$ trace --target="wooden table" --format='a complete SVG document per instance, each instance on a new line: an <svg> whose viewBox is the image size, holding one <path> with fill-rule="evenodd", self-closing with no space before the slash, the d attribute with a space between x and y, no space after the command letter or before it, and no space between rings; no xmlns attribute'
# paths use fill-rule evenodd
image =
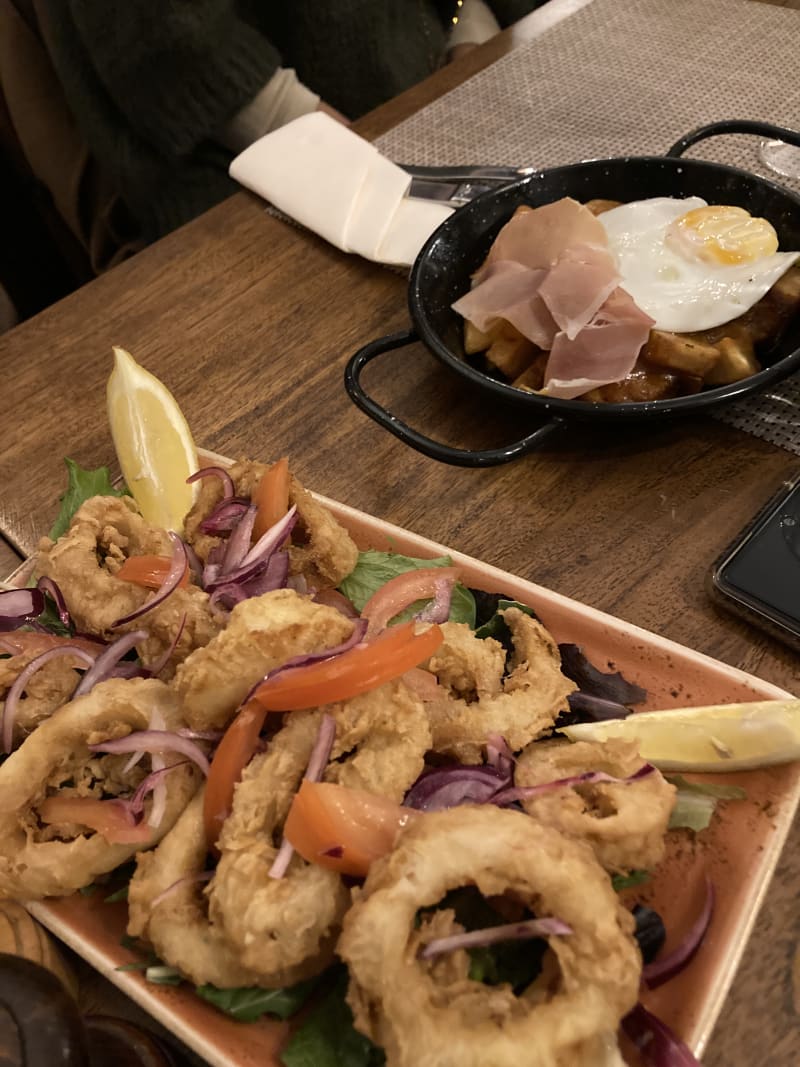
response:
<svg viewBox="0 0 800 1067"><path fill-rule="evenodd" d="M199 443L224 454L269 458L288 452L299 477L310 487L695 648L800 693L798 659L779 644L711 607L703 585L714 557L771 493L799 469L797 457L708 418L609 433L576 428L549 447L512 465L479 472L445 467L411 452L359 413L343 394L342 371L347 357L367 340L407 325L404 278L338 251L266 214L256 198L241 193L0 339L0 366L6 386L5 431L0 466L0 565L31 552L51 521L64 481L61 454L88 466L115 464L104 412L104 385L111 366L111 343L125 346L176 393ZM792 984L800 926L800 833L794 830L704 1063L709 1067L791 1067L800 1061L799 994ZM526 422L514 411L491 411L419 349L401 362L370 371L369 388L415 424L449 441L483 446L514 439ZM541 12L360 121L358 130L371 138L494 60L542 23ZM553 1L566 13L581 0Z"/></svg>

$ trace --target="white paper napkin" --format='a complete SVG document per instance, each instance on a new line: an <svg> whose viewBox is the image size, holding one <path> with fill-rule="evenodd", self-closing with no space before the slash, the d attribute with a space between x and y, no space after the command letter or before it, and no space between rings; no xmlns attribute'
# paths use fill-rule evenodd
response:
<svg viewBox="0 0 800 1067"><path fill-rule="evenodd" d="M411 181L408 174L384 156L371 144L323 112L311 112L258 139L230 163L230 175L241 184L260 195L289 216L345 252L355 252L371 260L395 266L410 266L427 238L454 209L445 203L405 198Z"/></svg>

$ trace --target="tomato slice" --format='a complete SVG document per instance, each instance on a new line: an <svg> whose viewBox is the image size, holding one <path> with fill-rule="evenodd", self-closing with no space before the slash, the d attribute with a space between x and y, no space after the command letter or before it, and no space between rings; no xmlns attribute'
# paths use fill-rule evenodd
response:
<svg viewBox="0 0 800 1067"><path fill-rule="evenodd" d="M265 680L252 694L252 698L269 711L301 710L347 699L368 691L404 674L408 670L430 657L443 641L443 634L438 624L416 632L417 623L412 621L386 630L373 640L356 646L340 655L301 667L289 668Z"/></svg>
<svg viewBox="0 0 800 1067"><path fill-rule="evenodd" d="M387 798L361 790L351 789L331 783L321 783L304 780L295 796L284 827L284 834L296 851L307 861L338 872L358 877L366 876L372 861L392 851L398 832L421 816L420 812L400 806Z"/></svg>
<svg viewBox="0 0 800 1067"><path fill-rule="evenodd" d="M235 785L239 780L245 767L253 756L266 715L266 709L251 700L239 712L226 731L213 756L205 788L203 812L206 840L210 847L214 847L221 831L224 822L231 810Z"/></svg>
<svg viewBox="0 0 800 1067"><path fill-rule="evenodd" d="M125 559L116 575L120 579L152 589L161 589L173 563L170 557L155 555L131 556ZM188 567L178 585L185 588L189 582Z"/></svg>
<svg viewBox="0 0 800 1067"><path fill-rule="evenodd" d="M263 475L252 496L252 502L258 507L253 530L253 539L256 541L287 513L289 506L289 486L290 482L288 457L281 457Z"/></svg>
<svg viewBox="0 0 800 1067"><path fill-rule="evenodd" d="M458 568L450 567L429 567L407 571L389 580L372 595L362 609L361 615L369 620L369 632L373 633L383 628L396 616L418 600L432 598L436 592L436 583L443 580L456 581L460 573Z"/></svg>
<svg viewBox="0 0 800 1067"><path fill-rule="evenodd" d="M56 797L48 797L38 806L38 814L43 823L76 823L94 830L111 844L132 844L150 841L154 830L143 821L136 824L124 806L117 800L101 800L85 797Z"/></svg>

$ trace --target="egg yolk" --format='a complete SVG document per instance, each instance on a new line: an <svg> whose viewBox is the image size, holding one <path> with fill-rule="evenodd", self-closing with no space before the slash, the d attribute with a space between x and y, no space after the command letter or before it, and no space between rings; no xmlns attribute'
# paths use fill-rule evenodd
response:
<svg viewBox="0 0 800 1067"><path fill-rule="evenodd" d="M739 207L720 205L710 205L691 210L673 222L667 233L667 240L675 250L706 262L727 265L752 262L776 252L779 244L776 232L773 227L766 219L753 217L745 210Z"/></svg>

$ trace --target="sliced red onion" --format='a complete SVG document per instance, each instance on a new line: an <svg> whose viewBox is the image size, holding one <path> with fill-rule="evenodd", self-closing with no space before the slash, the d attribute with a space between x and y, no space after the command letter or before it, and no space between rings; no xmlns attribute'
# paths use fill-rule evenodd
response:
<svg viewBox="0 0 800 1067"><path fill-rule="evenodd" d="M199 583L202 584L203 574L203 566L194 548L188 543L184 541L184 546L186 551L188 564L191 571Z"/></svg>
<svg viewBox="0 0 800 1067"><path fill-rule="evenodd" d="M509 786L511 781L510 776L493 767L485 766L454 766L424 772L410 788L403 802L404 806L423 811L438 811L468 803L487 803Z"/></svg>
<svg viewBox="0 0 800 1067"><path fill-rule="evenodd" d="M336 589L322 589L316 591L313 596L314 602L335 608L348 618L355 619L359 617L359 613L349 599Z"/></svg>
<svg viewBox="0 0 800 1067"><path fill-rule="evenodd" d="M703 906L700 913L683 940L675 949L663 957L645 965L642 972L642 977L646 985L652 989L657 988L683 970L695 956L707 932L713 915L715 902L715 889L707 875L705 880L706 894Z"/></svg>
<svg viewBox="0 0 800 1067"><path fill-rule="evenodd" d="M224 730L197 731L187 728L182 728L175 731L179 736L194 740L203 740L215 743L219 742L224 735Z"/></svg>
<svg viewBox="0 0 800 1067"><path fill-rule="evenodd" d="M168 897L182 886L191 883L206 882L211 880L214 876L215 871L206 871L199 873L185 876L173 883L154 898L151 903L150 907L151 911Z"/></svg>
<svg viewBox="0 0 800 1067"><path fill-rule="evenodd" d="M227 500L235 495L235 489L233 481L228 471L219 466L208 466L197 471L186 479L188 485L198 480L212 476L217 477L223 482L223 500Z"/></svg>
<svg viewBox="0 0 800 1067"><path fill-rule="evenodd" d="M16 678L6 696L3 715L2 732L3 751L8 753L12 752L13 738L13 728L20 698L31 677L48 662L56 658L66 655L76 657L81 660L89 667L93 666L94 658L78 645L64 644L42 653L29 662Z"/></svg>
<svg viewBox="0 0 800 1067"><path fill-rule="evenodd" d="M255 574L248 582L227 582L224 575L219 580L221 584L215 584L210 596L211 605L219 605L228 610L243 600L285 587L289 566L288 554L278 550L267 561L262 572Z"/></svg>
<svg viewBox="0 0 800 1067"><path fill-rule="evenodd" d="M138 618L164 602L167 598L178 586L188 571L188 559L185 544L175 532L169 530L169 536L173 544L173 552L169 570L155 596L135 610L112 624L112 628L126 624Z"/></svg>
<svg viewBox="0 0 800 1067"><path fill-rule="evenodd" d="M156 677L165 668L176 649L185 627L187 619L187 614L183 611L180 623L168 648L156 662L156 663L147 668L147 675L150 677Z"/></svg>
<svg viewBox="0 0 800 1067"><path fill-rule="evenodd" d="M114 754L143 751L158 754L168 751L180 752L199 767L203 774L207 776L209 768L208 759L201 749L193 742L171 731L148 729L150 730L134 731L124 737L113 739L88 746L90 751Z"/></svg>
<svg viewBox="0 0 800 1067"><path fill-rule="evenodd" d="M310 755L304 779L313 782L320 781L327 765L336 735L336 723L332 716L326 713L322 717L317 737ZM268 872L269 876L276 879L284 877L294 850L285 835L277 854Z"/></svg>
<svg viewBox="0 0 800 1067"><path fill-rule="evenodd" d="M297 505L292 505L284 516L275 523L267 530L250 550L242 562L242 566L246 567L262 559L273 552L276 548L280 547L289 536L297 520Z"/></svg>
<svg viewBox="0 0 800 1067"><path fill-rule="evenodd" d="M38 618L45 608L44 594L37 588L26 588L0 591L0 631L7 631L14 630Z"/></svg>
<svg viewBox="0 0 800 1067"><path fill-rule="evenodd" d="M491 798L491 802L500 806L531 798L557 789L581 785L590 785L604 783L629 784L656 772L655 767L650 764L645 764L630 776L625 778L615 777L600 771L590 772L528 787L513 787L502 791Z"/></svg>
<svg viewBox="0 0 800 1067"><path fill-rule="evenodd" d="M641 1005L637 1004L633 1010L622 1019L621 1026L626 1035L639 1051L643 1062L649 1067L701 1067L700 1062L680 1038L665 1024Z"/></svg>
<svg viewBox="0 0 800 1067"><path fill-rule="evenodd" d="M304 596L311 595L314 591L309 588L307 578L302 574L296 574L287 578L285 585L299 595Z"/></svg>
<svg viewBox="0 0 800 1067"><path fill-rule="evenodd" d="M572 927L557 918L545 917L491 927L432 940L422 948L419 954L420 958L427 959L440 954L462 949L481 947L505 941L554 936L565 936L573 933Z"/></svg>
<svg viewBox="0 0 800 1067"><path fill-rule="evenodd" d="M158 773L166 769L166 762L163 755L159 752L150 752L151 773L155 773L152 801L147 823L151 828L157 830L160 826L166 812L167 800L167 785L164 775ZM149 727L150 731L162 732L166 730L166 722L162 712L156 705L151 712Z"/></svg>
<svg viewBox="0 0 800 1067"><path fill-rule="evenodd" d="M89 670L85 672L73 695L73 699L87 693L99 682L111 676L112 671L123 657L138 643L148 638L149 634L144 630L135 630L120 637L105 649L101 654L97 656Z"/></svg>
<svg viewBox="0 0 800 1067"><path fill-rule="evenodd" d="M511 779L515 759L514 754L503 736L498 733L490 733L487 738L487 764Z"/></svg>
<svg viewBox="0 0 800 1067"><path fill-rule="evenodd" d="M148 794L155 791L158 786L162 784L165 777L179 767L188 765L188 761L180 761L150 772L142 781L130 799L120 801L128 810L133 817L138 820L144 811L144 802ZM144 752L136 755L144 755Z"/></svg>
<svg viewBox="0 0 800 1067"><path fill-rule="evenodd" d="M319 661L330 659L342 654L360 643L365 636L368 624L368 620L360 618L354 621L354 627L351 636L341 644L313 653L299 655L291 658L281 665L268 672L252 689L248 697L265 681L286 670L300 669Z"/></svg>
<svg viewBox="0 0 800 1067"><path fill-rule="evenodd" d="M199 524L199 529L204 533L214 535L232 532L251 506L249 501L242 498L236 497L224 500Z"/></svg>
<svg viewBox="0 0 800 1067"><path fill-rule="evenodd" d="M413 617L420 622L441 623L448 621L450 612L453 588L455 583L454 579L436 579L434 583L435 597L419 612Z"/></svg>
<svg viewBox="0 0 800 1067"><path fill-rule="evenodd" d="M221 576L236 572L248 554L257 512L255 505L249 504L232 530L226 544L220 572Z"/></svg>
<svg viewBox="0 0 800 1067"><path fill-rule="evenodd" d="M57 583L52 578L45 576L41 576L37 583L37 588L52 598L55 604L61 623L68 628L71 626L71 618L62 593Z"/></svg>

